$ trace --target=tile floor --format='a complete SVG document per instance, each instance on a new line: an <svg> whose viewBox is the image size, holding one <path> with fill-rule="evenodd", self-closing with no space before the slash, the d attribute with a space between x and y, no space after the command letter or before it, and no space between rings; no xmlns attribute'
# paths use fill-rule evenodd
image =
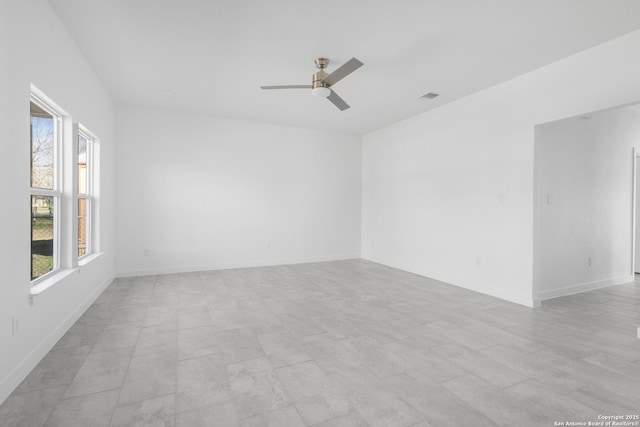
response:
<svg viewBox="0 0 640 427"><path fill-rule="evenodd" d="M553 426L555 421L596 421L598 415L640 414L640 343L635 334L640 322L640 286L634 283L552 300L535 310L362 260L335 262L116 279L0 407L0 426L248 426Z"/></svg>

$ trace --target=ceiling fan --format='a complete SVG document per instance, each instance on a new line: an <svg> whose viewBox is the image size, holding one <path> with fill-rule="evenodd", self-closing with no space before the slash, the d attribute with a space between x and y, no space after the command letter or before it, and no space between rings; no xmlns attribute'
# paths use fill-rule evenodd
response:
<svg viewBox="0 0 640 427"><path fill-rule="evenodd" d="M329 75L325 70L330 60L326 58L316 58L315 63L319 71L313 74L312 85L290 85L268 86L261 86L262 90L281 89L310 89L313 95L321 97L325 97L335 105L339 109L343 111L351 107L346 102L331 89L333 85L359 68L364 64L357 59L352 58Z"/></svg>

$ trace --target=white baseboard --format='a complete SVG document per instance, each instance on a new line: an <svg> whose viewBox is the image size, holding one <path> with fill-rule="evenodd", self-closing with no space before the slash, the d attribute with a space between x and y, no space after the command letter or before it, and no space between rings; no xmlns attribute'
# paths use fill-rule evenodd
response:
<svg viewBox="0 0 640 427"><path fill-rule="evenodd" d="M53 347L59 340L81 316L114 279L114 275L106 279L71 313L17 366L0 384L0 404L6 399Z"/></svg>
<svg viewBox="0 0 640 427"><path fill-rule="evenodd" d="M626 275L597 281L564 286L560 288L548 291L539 292L538 297L542 301L559 297L571 295L579 293L627 283L635 281L634 275Z"/></svg>
<svg viewBox="0 0 640 427"><path fill-rule="evenodd" d="M417 271L413 268L397 264L380 258L363 255L362 258L380 264L405 271L442 282L455 286L498 298L511 302L526 306L526 307L535 308L540 306L540 300L531 297L514 294L498 289L487 286L475 284L444 276L440 274L434 274L429 272Z"/></svg>
<svg viewBox="0 0 640 427"><path fill-rule="evenodd" d="M244 262L201 265L181 266L175 266L158 268L140 269L124 271L117 271L116 277L128 277L167 274L169 274L230 269L260 267L298 264L356 259L360 259L360 254L350 254L348 255L343 255L315 257L290 259L267 261Z"/></svg>

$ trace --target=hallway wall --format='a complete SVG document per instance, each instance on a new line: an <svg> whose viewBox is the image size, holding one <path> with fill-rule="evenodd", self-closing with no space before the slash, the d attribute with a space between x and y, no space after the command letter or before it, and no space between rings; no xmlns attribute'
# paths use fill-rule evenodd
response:
<svg viewBox="0 0 640 427"><path fill-rule="evenodd" d="M640 100L640 55L640 30L548 65L470 96L400 122L364 136L363 153L362 252L364 258L533 307L540 303L534 285L534 240L533 236L534 206L534 125L633 102Z"/></svg>

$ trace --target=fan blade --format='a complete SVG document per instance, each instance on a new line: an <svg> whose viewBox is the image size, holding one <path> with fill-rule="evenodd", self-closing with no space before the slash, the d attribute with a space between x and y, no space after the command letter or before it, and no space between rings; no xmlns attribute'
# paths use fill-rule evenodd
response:
<svg viewBox="0 0 640 427"><path fill-rule="evenodd" d="M261 86L261 89L265 90L272 89L310 89L313 87L310 85L282 85L278 86Z"/></svg>
<svg viewBox="0 0 640 427"><path fill-rule="evenodd" d="M326 84L330 87L359 68L364 64L355 58L352 58L328 76L322 80Z"/></svg>
<svg viewBox="0 0 640 427"><path fill-rule="evenodd" d="M330 101L339 109L343 111L347 109L351 107L339 96L337 94L335 91L331 90L331 94L326 98Z"/></svg>

